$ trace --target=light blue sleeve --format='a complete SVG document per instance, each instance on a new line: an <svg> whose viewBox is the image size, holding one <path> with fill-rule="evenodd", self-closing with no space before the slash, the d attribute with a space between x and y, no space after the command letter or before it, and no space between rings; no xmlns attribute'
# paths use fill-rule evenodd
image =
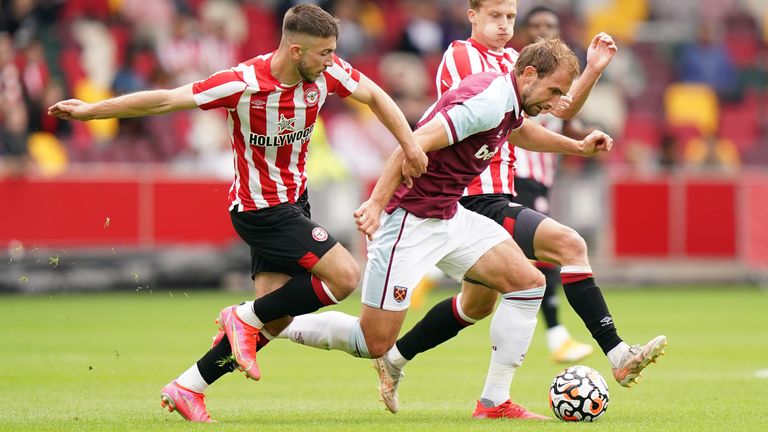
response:
<svg viewBox="0 0 768 432"><path fill-rule="evenodd" d="M499 76L484 90L460 103L449 107L444 113L444 117L453 131L456 143L474 134L497 127L503 119L506 113L507 102L510 95L510 89L503 76Z"/></svg>

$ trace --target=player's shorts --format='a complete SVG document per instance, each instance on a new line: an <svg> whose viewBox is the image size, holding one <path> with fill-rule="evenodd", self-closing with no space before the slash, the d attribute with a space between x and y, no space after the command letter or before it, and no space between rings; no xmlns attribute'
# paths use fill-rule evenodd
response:
<svg viewBox="0 0 768 432"><path fill-rule="evenodd" d="M527 178L519 178L515 177L515 189L517 196L511 197L512 201L534 210L544 215L548 215L550 211L549 196L549 188L543 184L535 180Z"/></svg>
<svg viewBox="0 0 768 432"><path fill-rule="evenodd" d="M260 272L277 272L291 275L308 272L338 241L322 227L310 219L310 208L306 191L295 204L285 203L259 210L239 212L235 209L230 212L232 223L239 236L251 247L251 277Z"/></svg>
<svg viewBox="0 0 768 432"><path fill-rule="evenodd" d="M373 239L368 245L368 261L363 279L362 302L371 307L395 311L408 309L414 288L425 274L435 265L457 281L461 281L468 270L489 250L510 238L510 234L492 220L458 206L457 214L452 219L420 218L399 207L391 214L382 213L381 224Z"/></svg>
<svg viewBox="0 0 768 432"><path fill-rule="evenodd" d="M460 203L467 209L487 217L493 220L504 228L513 238L528 259L536 260L533 242L534 235L539 225L547 216L511 201L511 196L503 194L490 194L486 195L466 196L461 198Z"/></svg>

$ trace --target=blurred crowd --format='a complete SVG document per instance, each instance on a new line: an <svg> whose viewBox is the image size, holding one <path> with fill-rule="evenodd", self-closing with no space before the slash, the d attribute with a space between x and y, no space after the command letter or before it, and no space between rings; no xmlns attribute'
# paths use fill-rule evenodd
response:
<svg viewBox="0 0 768 432"><path fill-rule="evenodd" d="M298 2L271 0L0 0L0 176L22 175L31 171L54 175L76 166L101 162L162 163L179 170L231 177L232 165L224 113L197 110L153 118L68 122L46 116L46 108L57 100L71 97L91 101L144 89L169 88L200 79L278 46L282 13ZM562 36L583 59L591 37L602 30L614 36L620 52L606 71L581 114L583 121L603 128L617 138L617 150L606 157L608 164L646 171L705 168L735 170L744 165L768 165L768 3L764 0L519 0L519 17L536 5L547 5L561 14ZM435 97L434 75L442 53L452 40L468 38L467 0L331 0L317 2L341 21L337 53L386 89L413 124ZM324 128L317 130L310 156L317 177L375 178L395 144L370 113L351 103L331 97L323 112ZM581 162L570 162L571 169L582 168ZM521 50L518 37L510 44Z"/></svg>

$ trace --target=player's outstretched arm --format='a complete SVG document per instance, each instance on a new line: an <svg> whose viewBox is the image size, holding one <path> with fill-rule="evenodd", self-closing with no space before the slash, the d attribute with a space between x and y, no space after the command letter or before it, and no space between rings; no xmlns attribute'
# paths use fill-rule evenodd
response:
<svg viewBox="0 0 768 432"><path fill-rule="evenodd" d="M367 105L378 118L390 131L398 141L404 153L405 159L403 166L403 173L406 178L418 177L426 171L428 160L426 155L415 142L412 131L403 113L389 95L370 79L362 75L358 86L351 96L356 100Z"/></svg>
<svg viewBox="0 0 768 432"><path fill-rule="evenodd" d="M410 180L403 176L401 168L405 160L404 154L401 148L396 148L387 161L380 177L376 184L372 193L369 199L361 204L359 208L353 213L358 230L366 235L370 241L373 236L380 224L380 217L381 213L399 185L406 179L410 182ZM412 183L408 183L409 187Z"/></svg>
<svg viewBox="0 0 768 432"><path fill-rule="evenodd" d="M584 70L580 76L572 85L567 95L571 100L563 107L559 106L553 113L557 116L567 120L572 118L581 110L593 88L604 70L612 60L618 49L616 44L610 35L602 32L594 37L590 44L587 54L587 63Z"/></svg>
<svg viewBox="0 0 768 432"><path fill-rule="evenodd" d="M521 127L512 131L509 136L508 140L511 144L530 151L568 154L584 156L591 156L601 151L610 151L614 142L611 137L603 132L599 131L594 131L581 140L575 140L553 132L536 123L525 121Z"/></svg>
<svg viewBox="0 0 768 432"><path fill-rule="evenodd" d="M386 163L381 175L375 186L370 198L362 204L354 213L357 229L363 233L371 240L380 223L380 214L392 197L399 185L405 181L409 189L412 185L412 180L402 175L405 158L401 148L396 148ZM415 140L423 152L434 151L449 145L449 138L446 130L441 121L436 117L414 132Z"/></svg>
<svg viewBox="0 0 768 432"><path fill-rule="evenodd" d="M77 99L71 99L58 102L48 108L48 115L68 120L78 120L85 121L98 119L136 117L163 114L179 110L195 108L196 104L193 97L192 84L188 84L171 90L158 90L144 91L128 94L94 103L87 103Z"/></svg>

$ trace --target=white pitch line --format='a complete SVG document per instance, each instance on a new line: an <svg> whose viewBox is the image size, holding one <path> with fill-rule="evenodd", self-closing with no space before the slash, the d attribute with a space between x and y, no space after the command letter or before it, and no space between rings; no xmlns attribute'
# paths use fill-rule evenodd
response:
<svg viewBox="0 0 768 432"><path fill-rule="evenodd" d="M755 377L758 378L768 379L768 369L760 369L755 372Z"/></svg>

